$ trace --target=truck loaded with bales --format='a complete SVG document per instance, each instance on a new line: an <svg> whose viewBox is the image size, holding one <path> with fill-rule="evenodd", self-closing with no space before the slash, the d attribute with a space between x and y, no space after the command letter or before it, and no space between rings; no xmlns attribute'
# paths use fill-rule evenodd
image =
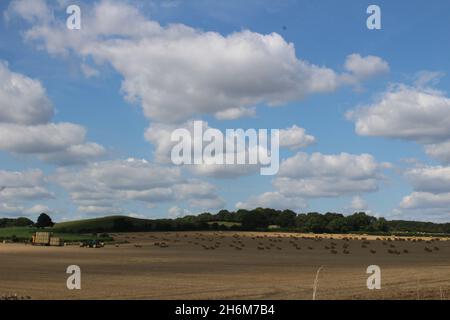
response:
<svg viewBox="0 0 450 320"><path fill-rule="evenodd" d="M63 242L61 238L59 237L52 236L52 233L48 232L36 232L32 237L32 242L30 242L34 245L49 246L62 246Z"/></svg>

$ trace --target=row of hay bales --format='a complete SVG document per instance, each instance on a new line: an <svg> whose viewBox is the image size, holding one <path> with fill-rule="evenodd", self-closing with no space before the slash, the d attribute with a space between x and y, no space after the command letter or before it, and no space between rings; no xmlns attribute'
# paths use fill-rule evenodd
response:
<svg viewBox="0 0 450 320"><path fill-rule="evenodd" d="M61 238L52 236L53 235L49 232L36 232L32 237L32 244L34 245L49 246L62 246L63 242Z"/></svg>

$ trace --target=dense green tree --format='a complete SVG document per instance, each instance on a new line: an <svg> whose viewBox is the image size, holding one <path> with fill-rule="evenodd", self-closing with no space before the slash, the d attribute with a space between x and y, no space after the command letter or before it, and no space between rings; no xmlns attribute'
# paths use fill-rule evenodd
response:
<svg viewBox="0 0 450 320"><path fill-rule="evenodd" d="M254 211L249 211L251 212L247 212L243 215L242 224L242 228L245 230L254 230L267 228L269 224L269 221L265 213Z"/></svg>
<svg viewBox="0 0 450 320"><path fill-rule="evenodd" d="M307 231L305 230L306 226L306 223L308 219L306 214L302 213L300 215L299 213L295 219L295 223L296 229L297 227L299 231Z"/></svg>
<svg viewBox="0 0 450 320"><path fill-rule="evenodd" d="M384 218L378 218L374 223L374 231L384 232L388 232L389 230L389 226L387 220Z"/></svg>
<svg viewBox="0 0 450 320"><path fill-rule="evenodd" d="M235 221L236 219L236 214L232 213L227 210L220 210L215 216L215 220L220 221Z"/></svg>
<svg viewBox="0 0 450 320"><path fill-rule="evenodd" d="M208 222L213 221L213 215L212 217L211 213L206 212L204 213L200 213L202 214L198 215L198 220L205 222Z"/></svg>
<svg viewBox="0 0 450 320"><path fill-rule="evenodd" d="M296 213L290 210L283 210L285 211L275 213L273 219L273 224L278 225L281 227L286 228L290 228L295 226L296 220Z"/></svg>
<svg viewBox="0 0 450 320"><path fill-rule="evenodd" d="M317 233L323 233L327 231L326 227L327 225L327 220L325 216L315 212L313 213L308 213L307 216L307 220L305 225L307 229L307 231Z"/></svg>
<svg viewBox="0 0 450 320"><path fill-rule="evenodd" d="M347 217L346 216L347 223L351 231L372 231L370 227L376 220L376 218L367 215L363 212L357 212L359 213L354 213L354 214Z"/></svg>
<svg viewBox="0 0 450 320"><path fill-rule="evenodd" d="M329 221L327 228L330 231L328 232L337 233L346 233L350 231L350 230L347 224L346 218L342 216L343 217L337 217Z"/></svg>
<svg viewBox="0 0 450 320"><path fill-rule="evenodd" d="M40 228L51 227L54 225L54 224L51 218L48 214L44 213L41 213L38 218L36 223L35 226Z"/></svg>

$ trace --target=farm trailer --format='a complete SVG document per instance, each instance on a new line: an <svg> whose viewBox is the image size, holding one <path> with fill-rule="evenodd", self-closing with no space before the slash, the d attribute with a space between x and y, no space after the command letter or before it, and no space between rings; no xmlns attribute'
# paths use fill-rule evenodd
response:
<svg viewBox="0 0 450 320"><path fill-rule="evenodd" d="M51 233L49 232L36 232L32 237L32 244L34 245L49 246L62 246L63 244L62 239L58 237L53 237Z"/></svg>

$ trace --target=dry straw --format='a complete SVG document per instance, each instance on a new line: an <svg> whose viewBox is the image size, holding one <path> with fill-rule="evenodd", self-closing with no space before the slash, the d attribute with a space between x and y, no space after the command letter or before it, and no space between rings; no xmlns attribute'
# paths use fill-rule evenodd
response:
<svg viewBox="0 0 450 320"><path fill-rule="evenodd" d="M316 300L316 295L318 284L318 280L320 271L322 270L324 266L322 265L323 266L319 267L316 273L315 280L314 279L313 293L312 300Z"/></svg>

